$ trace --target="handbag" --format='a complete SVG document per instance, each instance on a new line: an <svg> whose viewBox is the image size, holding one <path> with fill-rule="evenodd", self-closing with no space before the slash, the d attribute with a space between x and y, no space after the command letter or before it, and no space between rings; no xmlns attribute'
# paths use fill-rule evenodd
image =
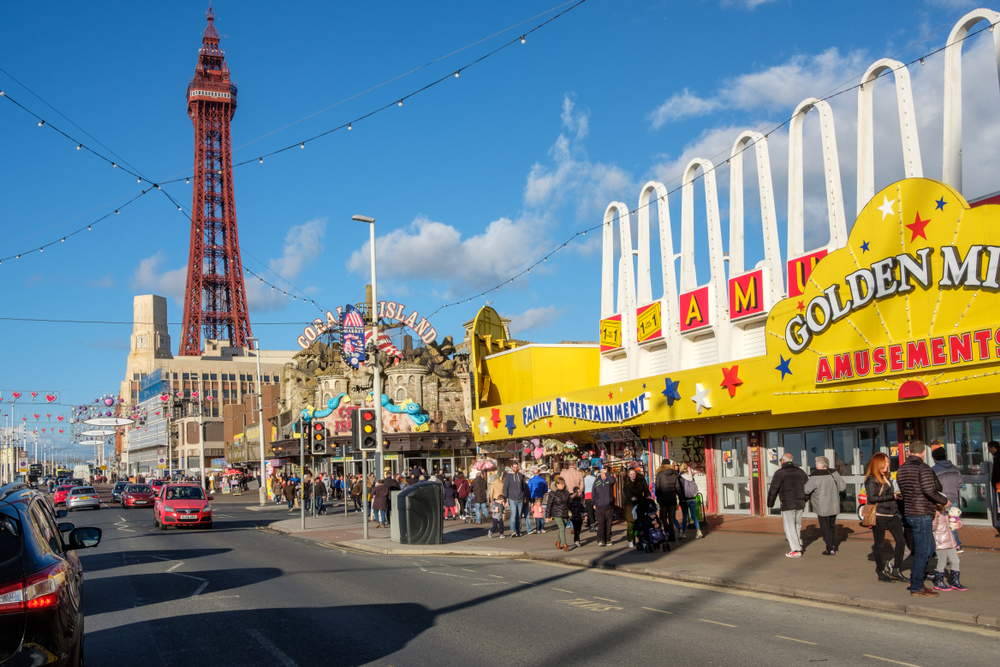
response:
<svg viewBox="0 0 1000 667"><path fill-rule="evenodd" d="M876 523L876 515L877 503L868 503L862 507L861 514L861 527L873 527ZM880 494L885 484L881 485L879 490Z"/></svg>

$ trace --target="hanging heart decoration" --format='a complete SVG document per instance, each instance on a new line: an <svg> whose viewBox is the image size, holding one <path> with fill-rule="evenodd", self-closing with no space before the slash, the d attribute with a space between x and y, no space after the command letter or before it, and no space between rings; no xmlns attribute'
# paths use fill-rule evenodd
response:
<svg viewBox="0 0 1000 667"><path fill-rule="evenodd" d="M206 400L211 401L213 400L213 396L212 395L208 395L207 397L206 395Z"/></svg>
<svg viewBox="0 0 1000 667"><path fill-rule="evenodd" d="M51 403L55 401L57 397L57 396L50 394L46 394L45 398L46 398L47 402Z"/></svg>
<svg viewBox="0 0 1000 667"><path fill-rule="evenodd" d="M157 416L159 416L160 415L160 411L156 411L155 414Z"/></svg>
<svg viewBox="0 0 1000 667"><path fill-rule="evenodd" d="M12 395L15 400L20 398L22 395L22 393L20 392L15 392L17 391L13 392L12 391Z"/></svg>
<svg viewBox="0 0 1000 667"><path fill-rule="evenodd" d="M57 418L57 420L61 422L62 421L64 420L64 416L60 415L58 415Z"/></svg>
<svg viewBox="0 0 1000 667"><path fill-rule="evenodd" d="M33 398L36 398L38 394L37 392L33 391L31 393L30 391L32 399Z"/></svg>
<svg viewBox="0 0 1000 667"><path fill-rule="evenodd" d="M200 393L196 390L195 390L191 392L192 397L197 398L199 394Z"/></svg>
<svg viewBox="0 0 1000 667"><path fill-rule="evenodd" d="M51 419L52 414L51 416L51 414L46 414L46 417L50 419Z"/></svg>
<svg viewBox="0 0 1000 667"><path fill-rule="evenodd" d="M104 401L105 405L109 407L113 405L115 401L114 398L109 397L104 399Z"/></svg>
<svg viewBox="0 0 1000 667"><path fill-rule="evenodd" d="M45 433L46 429L44 428L41 429L42 433Z"/></svg>
<svg viewBox="0 0 1000 667"><path fill-rule="evenodd" d="M169 397L166 395L161 395L160 398L162 402L166 402L167 401Z"/></svg>
<svg viewBox="0 0 1000 667"><path fill-rule="evenodd" d="M36 420L40 418L39 417L40 415L36 413L37 414L33 414L33 416Z"/></svg>
<svg viewBox="0 0 1000 667"><path fill-rule="evenodd" d="M60 429L58 430L61 435L63 433L63 429Z"/></svg>
<svg viewBox="0 0 1000 667"><path fill-rule="evenodd" d="M175 393L177 398L181 398L182 396L182 392L179 391Z"/></svg>

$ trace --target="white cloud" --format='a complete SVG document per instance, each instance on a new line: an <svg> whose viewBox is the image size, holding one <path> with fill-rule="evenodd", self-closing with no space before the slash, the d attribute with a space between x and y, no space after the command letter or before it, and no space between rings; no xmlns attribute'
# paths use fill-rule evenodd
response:
<svg viewBox="0 0 1000 667"><path fill-rule="evenodd" d="M500 280L502 275L511 269L513 259L535 255L541 244L540 221L531 215L513 221L505 217L491 222L482 233L463 239L460 231L453 226L419 215L407 228L394 230L376 240L380 277L442 281L448 285L449 293L464 292L481 284ZM370 245L366 242L362 248L353 252L347 262L347 269L362 276L370 275Z"/></svg>
<svg viewBox="0 0 1000 667"><path fill-rule="evenodd" d="M554 324L555 320L561 315L563 311L558 309L553 305L550 306L530 308L519 314L505 314L505 316L511 318L510 327L511 335L519 339L523 333L538 329L546 328Z"/></svg>
<svg viewBox="0 0 1000 667"><path fill-rule="evenodd" d="M796 104L807 96L822 97L839 88L853 77L858 79L869 63L867 56L857 50L843 56L835 47L815 55L796 55L783 64L729 78L710 97L702 97L686 89L673 95L647 116L655 130L669 122L722 110L749 111L772 111L788 109L789 115Z"/></svg>
<svg viewBox="0 0 1000 667"><path fill-rule="evenodd" d="M327 218L316 218L299 225L291 226L286 234L281 256L268 262L268 267L275 273L261 276L266 280L287 292L302 296L298 291L274 275L275 274L290 282L298 277L323 254ZM293 299L250 275L246 276L246 291L249 310L256 313L281 310Z"/></svg>
<svg viewBox="0 0 1000 667"><path fill-rule="evenodd" d="M529 207L552 211L571 199L577 202L577 215L582 218L592 218L601 214L609 201L635 189L631 175L613 164L591 162L587 157L583 142L589 131L589 112L577 111L570 95L566 95L563 101L562 120L564 129L576 135L572 139L561 133L549 151L553 165L535 163L530 170L524 192L524 203Z"/></svg>
<svg viewBox="0 0 1000 667"><path fill-rule="evenodd" d="M160 269L165 259L165 254L162 250L149 257L142 259L133 274L131 281L133 290L139 292L146 292L171 297L178 305L183 305L185 288L187 276L187 265L178 268L164 271Z"/></svg>
<svg viewBox="0 0 1000 667"><path fill-rule="evenodd" d="M589 132L589 113L578 110L571 94L564 96L560 117L563 129L549 151L551 164L534 163L528 175L524 193L525 209L515 217L501 217L489 223L481 233L467 237L455 226L420 215L406 228L394 230L376 239L380 278L436 281L445 285L444 296L449 299L458 294L471 294L492 287L537 260L540 252L550 247L549 228L561 206L572 199L578 216L589 221L602 214L609 200L623 197L636 189L631 175L612 164L590 162L582 145ZM352 254L346 263L348 270L363 276L370 275L370 245L366 243Z"/></svg>
<svg viewBox="0 0 1000 667"><path fill-rule="evenodd" d="M705 99L691 93L687 87L680 93L676 93L648 115L654 129L658 129L669 122L692 116L700 116L713 111L722 106L722 101L718 99Z"/></svg>
<svg viewBox="0 0 1000 667"><path fill-rule="evenodd" d="M317 259L321 256L324 248L323 240L325 236L327 218L317 218L300 225L292 226L286 234L282 256L269 262L269 268L276 273L288 279L296 278Z"/></svg>
<svg viewBox="0 0 1000 667"><path fill-rule="evenodd" d="M107 289L115 287L117 286L111 274L109 273L98 279L91 280L87 282L87 287L97 289Z"/></svg>

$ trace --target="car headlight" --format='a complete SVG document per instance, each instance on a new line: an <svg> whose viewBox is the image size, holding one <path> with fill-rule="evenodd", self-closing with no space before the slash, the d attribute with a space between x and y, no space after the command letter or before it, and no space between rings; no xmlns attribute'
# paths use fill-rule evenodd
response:
<svg viewBox="0 0 1000 667"><path fill-rule="evenodd" d="M168 505L164 505L164 510L171 513L175 511L173 507Z"/></svg>
<svg viewBox="0 0 1000 667"><path fill-rule="evenodd" d="M212 509L210 505L206 505L203 509L203 512L205 513L209 513L213 510Z"/></svg>

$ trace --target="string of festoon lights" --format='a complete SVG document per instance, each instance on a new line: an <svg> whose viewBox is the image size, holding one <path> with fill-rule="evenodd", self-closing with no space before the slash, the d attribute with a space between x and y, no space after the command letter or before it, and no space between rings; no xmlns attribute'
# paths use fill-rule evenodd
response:
<svg viewBox="0 0 1000 667"><path fill-rule="evenodd" d="M286 146L234 164L234 168L256 162L262 165L264 158L283 153L297 147L303 150L307 144L342 130L352 130L354 125L393 107L402 107L404 101L429 90L453 78L458 78L461 73L474 66L516 44L525 44L528 36L583 4L587 0L578 0L569 7L522 33L517 37L505 43L449 73L392 101L337 126L310 137L302 139ZM191 176L187 176L156 182L104 155L87 143L76 138L68 132L49 122L1 89L0 95L34 118L40 128L49 128L69 140L78 151L85 151L124 173L136 179L138 183L146 183L151 187L142 191L141 196L153 189L162 191L162 186L183 181L190 183ZM18 259L22 256L38 252L58 243L63 243L67 238L90 228L95 223L106 218L108 214L80 229L34 248L15 254L8 258L0 258L0 262L6 259ZM269 284L275 289L281 288Z"/></svg>
<svg viewBox="0 0 1000 667"><path fill-rule="evenodd" d="M514 275L471 296L465 295L455 301L442 304L430 315L432 316L444 309L470 303L474 300L485 297L512 283L517 279L530 273L531 269L539 266L561 250L566 249L573 240L613 222L601 223L577 232L541 256L542 257ZM937 55L945 50L987 30L993 32L998 22L994 22L951 43L930 51L895 68L886 70L876 76L875 80L917 63L924 65L927 58ZM758 141L749 139L740 150L722 163L716 161L725 151L711 157L712 167L695 176L694 181L700 180L707 174L720 169L724 164L728 166L732 158L752 149ZM684 185L679 185L657 197L651 197L646 204L629 210L629 216L635 215L642 209L653 205L680 191ZM848 86L819 98L818 101L825 101L861 88L865 85L860 83ZM790 123L793 118L789 117L782 121L774 123L760 134L766 142L769 136ZM667 182L675 182L682 177L677 176Z"/></svg>

